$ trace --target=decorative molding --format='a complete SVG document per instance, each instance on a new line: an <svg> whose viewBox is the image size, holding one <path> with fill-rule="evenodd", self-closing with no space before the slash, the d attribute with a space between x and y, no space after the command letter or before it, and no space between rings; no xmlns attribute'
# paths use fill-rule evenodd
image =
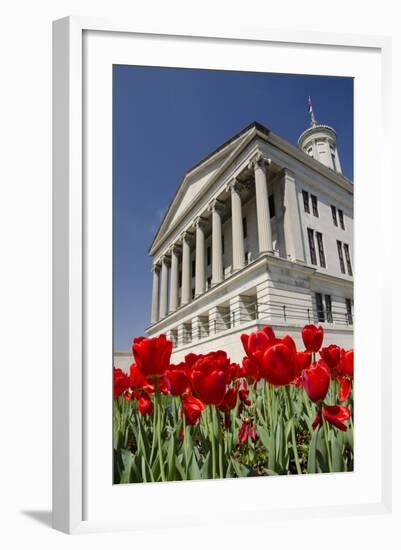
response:
<svg viewBox="0 0 401 550"><path fill-rule="evenodd" d="M271 159L266 157L260 152L258 152L254 158L248 163L248 168L251 169L255 169L257 165L258 166L264 168L262 169L267 169L271 164Z"/></svg>
<svg viewBox="0 0 401 550"><path fill-rule="evenodd" d="M208 209L211 213L212 212L215 210L220 213L223 213L225 209L225 203L222 201L216 198L211 201L210 201Z"/></svg>
<svg viewBox="0 0 401 550"><path fill-rule="evenodd" d="M188 232L189 231L185 231L181 234L180 239L182 242L183 243L184 241L189 244L193 243L192 242L193 237L192 233Z"/></svg>
<svg viewBox="0 0 401 550"><path fill-rule="evenodd" d="M153 272L159 273L161 268L161 266L157 263L156 263L152 265L151 270Z"/></svg>
<svg viewBox="0 0 401 550"><path fill-rule="evenodd" d="M197 230L199 228L203 230L204 228L205 230L208 225L208 223L206 219L201 217L202 216L198 216L195 220L194 222L194 226Z"/></svg>

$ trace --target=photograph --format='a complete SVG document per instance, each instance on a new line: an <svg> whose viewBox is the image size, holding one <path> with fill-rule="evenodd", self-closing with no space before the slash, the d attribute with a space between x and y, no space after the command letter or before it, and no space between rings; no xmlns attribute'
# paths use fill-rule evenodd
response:
<svg viewBox="0 0 401 550"><path fill-rule="evenodd" d="M354 263L353 219L354 139L354 79L346 77L147 66L113 65L113 360L109 370L113 420L113 484L350 472L354 470Z"/></svg>

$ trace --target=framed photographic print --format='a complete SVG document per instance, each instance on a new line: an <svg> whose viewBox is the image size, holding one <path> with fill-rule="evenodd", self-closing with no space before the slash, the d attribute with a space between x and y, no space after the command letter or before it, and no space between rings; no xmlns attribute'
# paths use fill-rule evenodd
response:
<svg viewBox="0 0 401 550"><path fill-rule="evenodd" d="M259 520L266 514L290 517L308 513L352 514L358 510L385 511L389 504L390 469L386 467L386 431L382 424L389 401L383 399L390 377L382 320L382 290L385 262L372 270L372 250L379 248L387 227L383 199L387 189L386 132L389 42L381 38L247 31L235 31L214 35L170 29L160 32L89 19L69 18L54 22L54 527L69 532L104 529L151 527L154 514L160 515L160 526L186 525L199 521L199 512L206 507L213 518Z"/></svg>

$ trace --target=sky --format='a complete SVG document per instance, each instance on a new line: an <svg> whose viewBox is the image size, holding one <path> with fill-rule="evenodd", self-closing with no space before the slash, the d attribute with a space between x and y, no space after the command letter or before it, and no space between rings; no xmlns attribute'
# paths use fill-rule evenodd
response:
<svg viewBox="0 0 401 550"><path fill-rule="evenodd" d="M113 254L114 350L127 350L131 348L132 337L143 335L150 321L152 274L148 250L172 197L188 169L252 122L257 121L291 143L296 145L299 135L311 124L306 106L310 95L317 122L331 126L337 131L337 145L344 175L353 181L353 80L349 78L185 69L142 67L116 65L113 69Z"/></svg>

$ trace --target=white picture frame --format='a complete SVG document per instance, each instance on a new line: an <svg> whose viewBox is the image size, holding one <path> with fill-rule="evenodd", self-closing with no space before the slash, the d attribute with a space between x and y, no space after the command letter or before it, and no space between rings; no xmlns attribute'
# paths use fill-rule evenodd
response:
<svg viewBox="0 0 401 550"><path fill-rule="evenodd" d="M91 425L93 398L88 399L88 354L94 338L88 330L88 281L85 271L92 260L90 253L91 237L87 238L88 222L85 218L91 195L86 193L84 181L88 175L85 164L85 155L89 153L83 132L87 105L84 90L86 75L82 60L94 59L83 36L88 35L107 37L108 49L112 50L112 43L130 37L144 37L156 45L148 54L158 59L158 39L170 37L188 43L206 44L205 62L219 43L235 48L252 44L292 48L326 48L352 55L358 52L374 52L380 67L380 100L371 116L382 139L381 144L376 144L376 177L382 182L377 195L391 194L390 164L385 144L388 137L390 114L389 100L391 43L389 38L260 29L184 29L179 26L149 29L128 22L110 21L71 16L54 22L53 45L53 379L53 527L68 533L106 530L147 528L152 526L152 518L146 518L146 511L139 517L133 513L118 519L107 511L106 504L95 517L88 517L87 511L91 482L87 480L92 474L85 456L93 442L88 441ZM375 331L380 330L380 338L370 355L380 359L377 377L366 391L361 390L360 412L367 405L370 391L379 384L381 398L376 406L379 415L374 429L380 442L375 467L377 499L366 494L360 502L355 495L343 502L334 499L319 506L269 506L270 517L303 517L307 515L345 515L365 513L385 513L391 510L391 421L384 422L391 407L391 360L389 342L378 315L377 323L371 331L360 321L359 336L371 341ZM217 495L219 491L231 492L233 479L224 485L220 482L188 482L136 487L124 487L125 497L134 489L145 500L181 499L190 491L198 493L200 502L205 498L205 486L210 495ZM375 204L375 197L362 197L356 193L356 201L360 203L361 228L366 226L368 219L367 211ZM243 512L242 519L249 520L251 512L257 521L264 521L264 508L256 498L254 507ZM356 148L356 181L371 177L363 172L359 155L368 144ZM379 207L378 242L388 229L384 209ZM291 493L293 479L267 479L272 484L282 483L280 492ZM175 526L199 522L195 511L180 516ZM305 484L329 483L328 476L321 475L322 481L305 480L295 489L299 492L307 490ZM380 289L384 288L386 262L384 258L383 269L376 277ZM362 271L367 254L357 252L356 265ZM241 485L248 484L247 490L256 493L254 480L240 480ZM383 304L378 296L374 305L382 313ZM356 295L364 290L356 277ZM106 482L111 484L111 473L104 471ZM105 411L99 414L109 415L108 402L104 401ZM107 495L98 493L95 498L107 501ZM167 513L163 526L172 525ZM235 504L231 504L227 516L235 511ZM112 237L103 234L108 246ZM103 207L107 200L109 189L104 196ZM110 302L104 309L110 314ZM355 110L362 109L356 101Z"/></svg>

